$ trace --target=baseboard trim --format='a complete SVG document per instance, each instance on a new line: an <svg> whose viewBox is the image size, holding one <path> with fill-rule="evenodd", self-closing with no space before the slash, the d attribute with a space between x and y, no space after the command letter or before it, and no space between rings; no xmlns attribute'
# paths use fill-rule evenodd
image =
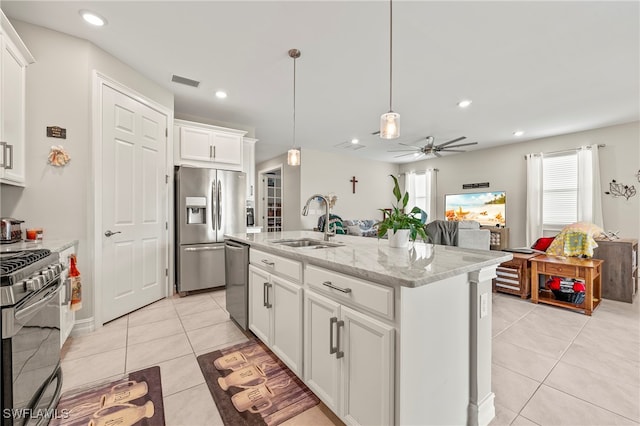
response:
<svg viewBox="0 0 640 426"><path fill-rule="evenodd" d="M89 318L79 320L75 320L71 333L70 332L71 336L78 336L86 334L91 332L95 330L94 316Z"/></svg>
<svg viewBox="0 0 640 426"><path fill-rule="evenodd" d="M494 404L495 394L492 392L484 398L482 402L477 405L471 402L468 407L468 426L488 426L495 416L495 408Z"/></svg>

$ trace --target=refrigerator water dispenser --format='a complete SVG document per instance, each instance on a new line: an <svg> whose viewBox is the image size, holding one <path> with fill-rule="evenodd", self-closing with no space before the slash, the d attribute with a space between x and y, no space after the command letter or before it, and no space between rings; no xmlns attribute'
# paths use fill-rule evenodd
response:
<svg viewBox="0 0 640 426"><path fill-rule="evenodd" d="M206 224L206 204L207 202L206 197L186 197L186 224Z"/></svg>

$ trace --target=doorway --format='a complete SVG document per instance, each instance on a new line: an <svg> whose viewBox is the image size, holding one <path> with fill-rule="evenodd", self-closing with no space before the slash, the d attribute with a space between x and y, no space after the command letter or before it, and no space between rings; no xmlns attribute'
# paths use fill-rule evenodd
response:
<svg viewBox="0 0 640 426"><path fill-rule="evenodd" d="M283 217L283 178L282 167L281 165L274 168L260 171L259 174L260 179L259 212L260 224L266 232L281 232L284 226Z"/></svg>

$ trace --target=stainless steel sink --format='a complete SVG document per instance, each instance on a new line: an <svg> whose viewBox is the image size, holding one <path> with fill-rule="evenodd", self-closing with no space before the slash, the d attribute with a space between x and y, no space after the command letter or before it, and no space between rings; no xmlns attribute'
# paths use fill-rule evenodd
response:
<svg viewBox="0 0 640 426"><path fill-rule="evenodd" d="M270 242L275 244L289 246L289 247L309 249L315 249L335 247L339 247L344 244L339 243L329 242L307 238L302 238L300 239L291 239L275 240Z"/></svg>

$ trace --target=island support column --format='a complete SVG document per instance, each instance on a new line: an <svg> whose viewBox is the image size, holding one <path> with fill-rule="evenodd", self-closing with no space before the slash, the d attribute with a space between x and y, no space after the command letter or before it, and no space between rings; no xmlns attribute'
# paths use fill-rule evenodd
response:
<svg viewBox="0 0 640 426"><path fill-rule="evenodd" d="M491 280L496 277L496 265L469 273L470 295L470 343L470 389L467 425L472 426L487 426L495 416L494 400L495 396L491 389L492 353L492 289Z"/></svg>

